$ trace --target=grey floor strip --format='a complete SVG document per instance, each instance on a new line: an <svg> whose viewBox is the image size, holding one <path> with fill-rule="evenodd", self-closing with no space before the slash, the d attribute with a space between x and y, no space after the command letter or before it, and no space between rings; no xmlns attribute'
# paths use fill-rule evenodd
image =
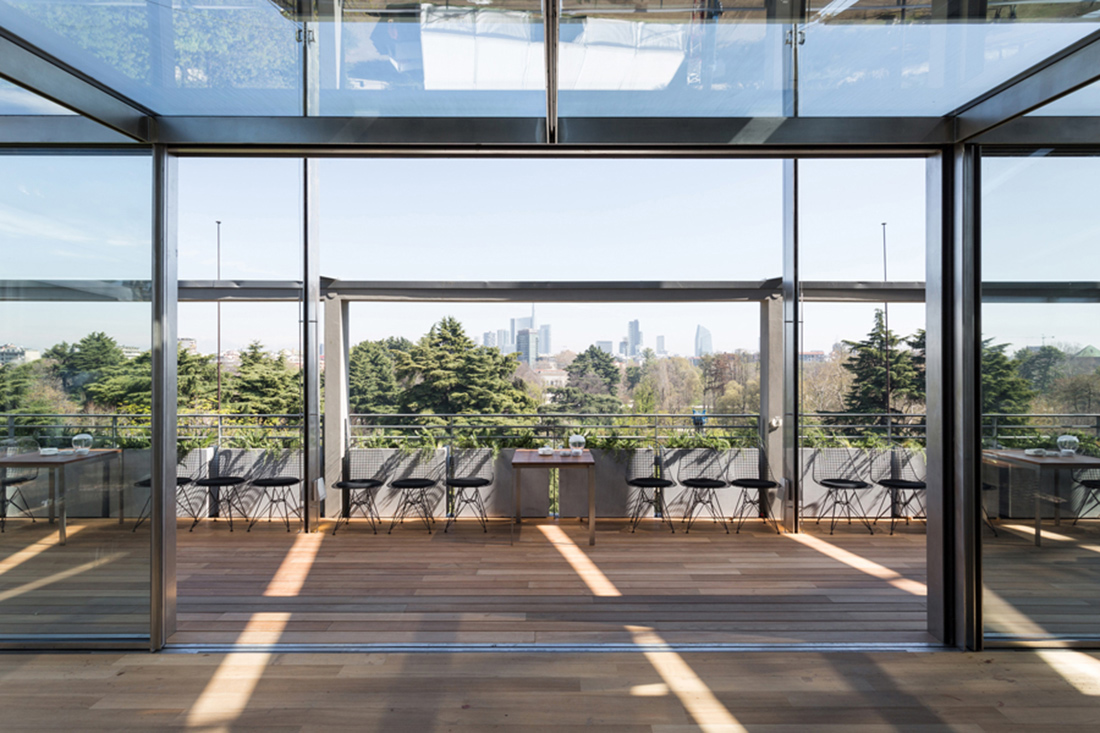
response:
<svg viewBox="0 0 1100 733"><path fill-rule="evenodd" d="M225 653L519 653L643 653L647 652L708 653L795 652L832 653L933 652L954 650L941 645L920 643L901 644L879 643L797 644L725 644L719 643L646 645L636 644L483 644L274 644L264 645L242 644L182 644L165 646L163 653L194 654Z"/></svg>

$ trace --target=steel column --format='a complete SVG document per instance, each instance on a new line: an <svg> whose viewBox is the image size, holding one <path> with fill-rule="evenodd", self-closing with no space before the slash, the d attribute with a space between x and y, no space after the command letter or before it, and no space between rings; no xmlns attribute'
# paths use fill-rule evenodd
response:
<svg viewBox="0 0 1100 733"><path fill-rule="evenodd" d="M762 447L769 467L777 479L781 476L784 463L783 436L782 426L783 422L785 385L785 365L788 360L783 350L785 337L784 326L784 302L779 296L771 296L761 301L760 316L760 375L761 381L760 400L760 412ZM780 487L767 509L770 517L783 517L785 510L784 501L785 487ZM762 498L767 498L767 492L762 492Z"/></svg>
<svg viewBox="0 0 1100 733"><path fill-rule="evenodd" d="M304 444L303 453L304 457L302 491L302 516L303 532L315 531L319 511L321 478L323 470L320 441L320 392L318 315L320 296L319 266L320 262L318 206L317 162L306 158L303 162L303 282L301 310L302 314Z"/></svg>
<svg viewBox="0 0 1100 733"><path fill-rule="evenodd" d="M150 631L150 646L152 650L160 649L176 628L176 535L177 405L177 160L162 146L155 146L153 154L152 301L152 373L151 418L152 452L150 579L151 608Z"/></svg>
<svg viewBox="0 0 1100 733"><path fill-rule="evenodd" d="M784 163L783 202L783 250L784 256L783 289L783 417L782 430L783 452L783 475L787 483L784 517L784 525L788 531L796 532L800 529L801 474L799 418L800 414L799 373L798 359L801 324L798 255L798 159L786 159Z"/></svg>
<svg viewBox="0 0 1100 733"><path fill-rule="evenodd" d="M346 473L346 452L348 445L349 394L348 387L349 349L349 301L337 298L325 300L324 327L325 377L324 426L324 482L326 486L326 514L330 517L341 517L345 508L340 504L348 493L332 489L332 485L339 480L350 478Z"/></svg>

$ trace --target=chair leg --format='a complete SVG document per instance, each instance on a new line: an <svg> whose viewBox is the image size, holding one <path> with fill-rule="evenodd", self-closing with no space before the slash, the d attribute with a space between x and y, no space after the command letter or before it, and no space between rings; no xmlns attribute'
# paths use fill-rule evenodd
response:
<svg viewBox="0 0 1100 733"><path fill-rule="evenodd" d="M132 529L134 533L148 517L151 506L151 495L146 500L140 513L139 512L139 517Z"/></svg>
<svg viewBox="0 0 1100 733"><path fill-rule="evenodd" d="M643 511L643 507L649 505L654 505L654 500L648 497L644 488L640 488L638 495L635 501L631 516L631 532L634 533L637 527L640 522Z"/></svg>
<svg viewBox="0 0 1100 733"><path fill-rule="evenodd" d="M1089 495L1082 501L1082 505L1078 510L1075 518L1072 524L1075 526L1080 518L1090 510L1100 506L1100 490L1094 489L1088 489Z"/></svg>

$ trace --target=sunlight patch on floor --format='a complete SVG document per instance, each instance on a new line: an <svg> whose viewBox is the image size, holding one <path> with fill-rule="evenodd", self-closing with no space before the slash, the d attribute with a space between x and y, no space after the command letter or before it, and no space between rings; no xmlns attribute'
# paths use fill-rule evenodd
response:
<svg viewBox="0 0 1100 733"><path fill-rule="evenodd" d="M820 538L801 533L795 534L788 533L783 536L793 541L798 542L830 558L846 565L854 569L885 581L894 587L917 596L927 596L927 584L905 578L895 571L873 561L838 547Z"/></svg>
<svg viewBox="0 0 1100 733"><path fill-rule="evenodd" d="M610 597L618 597L623 595L617 588L595 564L568 536L558 525L542 524L538 528L568 563L595 596Z"/></svg>
<svg viewBox="0 0 1100 733"><path fill-rule="evenodd" d="M84 573L107 564L125 556L125 553L111 553L69 569L63 570L4 591L0 592L0 603L64 580Z"/></svg>
<svg viewBox="0 0 1100 733"><path fill-rule="evenodd" d="M281 564L262 595L270 597L296 597L302 589L315 561L325 536L319 532L302 533L297 536L292 547L288 550Z"/></svg>
<svg viewBox="0 0 1100 733"><path fill-rule="evenodd" d="M59 530L17 551L0 561L0 576L52 548L60 546L60 534ZM67 536L71 537L84 529L84 525L67 526ZM13 539L19 536L13 534Z"/></svg>

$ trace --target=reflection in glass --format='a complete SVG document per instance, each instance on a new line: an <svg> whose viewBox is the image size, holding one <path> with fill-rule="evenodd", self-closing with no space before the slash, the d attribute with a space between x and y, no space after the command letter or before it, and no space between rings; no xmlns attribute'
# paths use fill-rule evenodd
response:
<svg viewBox="0 0 1100 733"><path fill-rule="evenodd" d="M34 93L0 78L0 115L70 115L74 113Z"/></svg>
<svg viewBox="0 0 1100 733"><path fill-rule="evenodd" d="M807 116L928 116L948 113L1096 30L1100 19L1089 15L1091 7L1083 3L1047 3L1029 4L975 3L969 15L943 0L914 7L901 0L894 6L871 0L816 1L809 6L804 43L799 46L799 114Z"/></svg>
<svg viewBox="0 0 1100 733"><path fill-rule="evenodd" d="M148 156L70 155L4 155L0 169L0 249L6 266L0 294L0 415L8 435L0 456L0 640L46 638L140 640L149 636L150 525L134 526L151 490L140 482L150 474L150 309L149 305L151 170Z"/></svg>
<svg viewBox="0 0 1100 733"><path fill-rule="evenodd" d="M699 3L629 2L602 0L593 3L566 2L563 8L559 62L559 114L564 117L607 116L697 117L718 116L784 116L785 90L789 89L790 69L783 57L785 27L770 21L765 2L754 0L726 10L718 0Z"/></svg>
<svg viewBox="0 0 1100 733"><path fill-rule="evenodd" d="M203 3L177 2L92 3L81 0L0 0L0 25L84 73L159 114L214 115L294 115L302 113L301 23L282 4L261 0L212 0Z"/></svg>
<svg viewBox="0 0 1100 733"><path fill-rule="evenodd" d="M1095 82L1029 113L1029 116L1096 116L1100 110L1100 82Z"/></svg>
<svg viewBox="0 0 1100 733"><path fill-rule="evenodd" d="M1094 279L1096 223L1085 191L1100 173L1100 157L1030 155L983 158L982 171L982 412L983 460L982 464L984 623L986 641L1007 639L1100 638L1094 611L1100 599L1100 431L1100 332L1097 328L1097 289L1078 287L1081 280Z"/></svg>
<svg viewBox="0 0 1100 733"><path fill-rule="evenodd" d="M321 49L319 108L310 113L337 116L486 116L541 117L545 115L545 63L544 32L539 2L530 0L474 0L443 5L370 1L344 6L335 18L323 18L318 27Z"/></svg>

